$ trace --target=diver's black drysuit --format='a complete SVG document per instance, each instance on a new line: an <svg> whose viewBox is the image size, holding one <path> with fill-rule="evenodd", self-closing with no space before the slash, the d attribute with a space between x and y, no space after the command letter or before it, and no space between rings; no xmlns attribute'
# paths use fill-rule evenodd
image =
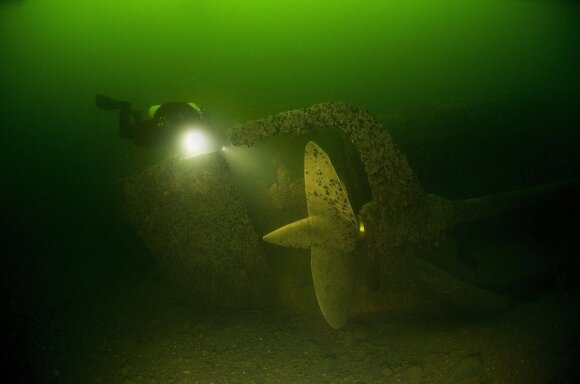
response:
<svg viewBox="0 0 580 384"><path fill-rule="evenodd" d="M119 117L119 135L125 139L133 140L136 145L144 147L153 147L166 143L176 134L177 130L182 129L186 124L199 122L201 116L200 112L189 104L184 102L171 102L161 105L156 109L152 119L143 120L140 111L133 110L130 103L125 101L118 101L103 95L96 95L96 104L100 109L109 110L120 110Z"/></svg>

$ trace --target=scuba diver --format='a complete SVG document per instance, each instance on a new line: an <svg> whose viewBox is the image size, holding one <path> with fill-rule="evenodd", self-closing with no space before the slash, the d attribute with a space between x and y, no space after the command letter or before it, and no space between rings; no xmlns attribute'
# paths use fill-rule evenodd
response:
<svg viewBox="0 0 580 384"><path fill-rule="evenodd" d="M201 121L202 115L201 109L195 103L177 102L171 102L160 105L154 106L149 109L149 119L143 119L141 112L131 108L131 104L126 101L119 101L103 95L96 95L95 101L98 108L105 110L119 110L119 134L123 139L133 140L135 145L143 147L154 147L164 145L174 140L178 133L193 124L197 124Z"/></svg>

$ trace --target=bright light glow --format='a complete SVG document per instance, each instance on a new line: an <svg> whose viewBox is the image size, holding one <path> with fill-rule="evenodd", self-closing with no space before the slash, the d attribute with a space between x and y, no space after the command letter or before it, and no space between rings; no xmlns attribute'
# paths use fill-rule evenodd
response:
<svg viewBox="0 0 580 384"><path fill-rule="evenodd" d="M206 153L212 152L213 146L210 140L204 132L200 129L192 129L185 132L182 141L182 145L185 158L200 155Z"/></svg>
<svg viewBox="0 0 580 384"><path fill-rule="evenodd" d="M206 142L205 138L201 132L197 131L191 131L185 134L185 146L188 151L197 152L201 151L205 147Z"/></svg>
<svg viewBox="0 0 580 384"><path fill-rule="evenodd" d="M363 222L362 219L361 215L357 215L357 221L359 225L359 232L361 236L364 236L365 234L365 227Z"/></svg>

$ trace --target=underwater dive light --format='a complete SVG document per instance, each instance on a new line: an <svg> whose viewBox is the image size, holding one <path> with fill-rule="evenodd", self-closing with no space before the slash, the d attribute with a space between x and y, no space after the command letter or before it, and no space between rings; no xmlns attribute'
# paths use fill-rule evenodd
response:
<svg viewBox="0 0 580 384"><path fill-rule="evenodd" d="M211 139L201 128L196 127L192 128L186 129L181 140L183 155L184 158L187 158L215 151L215 149Z"/></svg>

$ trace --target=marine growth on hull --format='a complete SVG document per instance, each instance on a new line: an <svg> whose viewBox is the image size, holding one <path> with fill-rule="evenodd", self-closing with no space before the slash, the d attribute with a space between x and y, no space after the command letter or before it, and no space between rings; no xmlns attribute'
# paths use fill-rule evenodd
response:
<svg viewBox="0 0 580 384"><path fill-rule="evenodd" d="M261 308L273 305L322 315L332 328L341 328L349 319L378 314L393 317L421 314L439 315L454 311L469 314L485 314L505 310L509 305L508 298L477 284L467 266L459 262L452 247L446 247L446 233L459 223L483 219L532 200L545 190L528 191L454 202L425 192L407 161L386 130L370 113L359 107L342 103L323 103L266 117L233 128L228 132L233 145L231 153L213 153L187 159L168 160L122 181L127 210L142 237L166 271L196 296L212 303L233 308ZM244 173L241 157L265 151L271 154L268 166L273 177L268 183ZM338 148L324 145L328 136L341 143ZM425 257L431 248L444 257Z"/></svg>

